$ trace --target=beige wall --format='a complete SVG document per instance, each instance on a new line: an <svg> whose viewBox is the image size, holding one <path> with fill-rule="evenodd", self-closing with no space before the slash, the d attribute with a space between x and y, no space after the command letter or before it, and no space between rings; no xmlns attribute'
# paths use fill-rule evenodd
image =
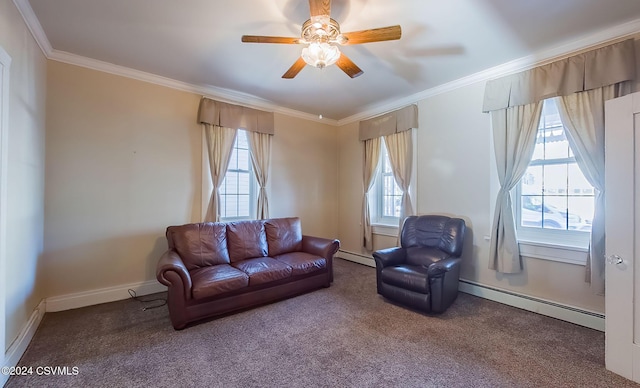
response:
<svg viewBox="0 0 640 388"><path fill-rule="evenodd" d="M417 178L416 209L419 214L435 213L464 218L470 231L466 245L461 277L471 281L565 304L604 313L604 298L592 294L584 280L584 267L532 258L524 258L525 269L521 274L504 275L488 269L489 243L484 237L490 234L492 215L491 183L498 184L491 152L491 136L489 116L481 112L484 92L484 81L418 102L419 112L419 128L417 132ZM358 253L365 253L361 247L362 236L360 222L362 194L362 149L358 137L358 124L354 123L340 127L339 176L339 235L343 250ZM394 238L374 235L374 250L396 245Z"/></svg>
<svg viewBox="0 0 640 388"><path fill-rule="evenodd" d="M6 319L6 333L0 333L5 339L5 348L9 347L26 324L35 308L43 297L39 275L41 266L41 253L43 248L45 124L46 60L11 0L0 0L0 44L12 59L10 68L8 153L7 172L7 240L0 243L6 244L6 273L0 275L0 282L5 289L6 295L5 311Z"/></svg>
<svg viewBox="0 0 640 388"><path fill-rule="evenodd" d="M165 228L169 225L200 221L202 212L201 181L203 175L201 127L195 122L200 96L50 60L48 69L47 120L47 179L45 203L45 242L46 296L50 297L155 279L155 265L162 252L166 249ZM301 216L305 233L333 237L337 236L336 217L336 127L276 114L270 180L270 216Z"/></svg>
<svg viewBox="0 0 640 388"><path fill-rule="evenodd" d="M200 129L195 120L199 96L88 69L51 61L48 67L45 222L45 242L44 265L47 275L45 280L47 297L149 280L154 278L156 261L166 246L164 230L168 225L198 221L200 212L201 145Z"/></svg>
<svg viewBox="0 0 640 388"><path fill-rule="evenodd" d="M338 231L337 181L338 163L337 127L279 114L275 114L275 134L272 145L272 158L269 195L270 217L299 216L301 220L304 234L337 239Z"/></svg>
<svg viewBox="0 0 640 388"><path fill-rule="evenodd" d="M594 311L604 313L604 297L593 295L584 279L584 266L568 264L533 258L523 257L524 271L518 274L500 274L488 268L489 242L485 237L490 235L494 196L498 185L491 145L492 140L489 115L481 112L485 82L481 82L419 102L420 126L417 143L419 172L418 187L418 213L437 213L460 216L465 220L471 232L471 238L465 248L470 255L465 257L462 267L461 277L475 282Z"/></svg>

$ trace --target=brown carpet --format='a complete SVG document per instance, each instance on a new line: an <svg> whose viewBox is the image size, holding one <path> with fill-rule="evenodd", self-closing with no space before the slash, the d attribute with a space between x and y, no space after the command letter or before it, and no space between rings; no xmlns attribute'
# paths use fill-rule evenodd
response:
<svg viewBox="0 0 640 388"><path fill-rule="evenodd" d="M461 293L452 307L440 316L426 316L389 303L375 293L375 269L338 259L335 263L335 282L331 287L259 308L199 324L181 331L174 331L170 324L166 307L142 311L140 302L128 300L57 313L47 313L31 344L20 362L23 366L65 366L79 368L76 376L27 376L10 378L7 387L210 387L586 387L638 387L631 382L604 369L604 333Z"/></svg>

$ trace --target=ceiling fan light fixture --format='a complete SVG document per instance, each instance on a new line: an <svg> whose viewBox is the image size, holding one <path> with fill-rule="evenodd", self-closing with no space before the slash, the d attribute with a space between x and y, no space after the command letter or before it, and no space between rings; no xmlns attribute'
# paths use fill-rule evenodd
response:
<svg viewBox="0 0 640 388"><path fill-rule="evenodd" d="M337 46L326 43L311 43L310 45L302 50L302 57L305 62L310 65L319 68L323 68L331 65L337 62L341 54Z"/></svg>

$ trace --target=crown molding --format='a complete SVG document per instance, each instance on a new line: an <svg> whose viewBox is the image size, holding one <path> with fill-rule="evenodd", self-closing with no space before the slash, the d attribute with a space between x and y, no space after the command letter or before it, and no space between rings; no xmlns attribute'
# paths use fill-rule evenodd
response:
<svg viewBox="0 0 640 388"><path fill-rule="evenodd" d="M398 109L411 104L415 104L422 100L477 83L523 71L574 55L580 51L594 48L600 45L612 43L617 40L621 40L640 33L640 18L632 21L603 30L596 33L559 46L505 63L458 79L414 94L406 97L363 107L361 112L338 121L339 127L353 122L370 118Z"/></svg>
<svg viewBox="0 0 640 388"><path fill-rule="evenodd" d="M138 80L170 88L188 92L230 103L241 104L248 107L259 109L334 126L337 126L337 120L324 118L320 119L318 115L287 108L280 106L273 102L253 95L208 85L195 85L118 65L113 64L54 49L44 31L28 0L12 0L44 55L48 59Z"/></svg>
<svg viewBox="0 0 640 388"><path fill-rule="evenodd" d="M53 49L43 29L30 4L28 0L13 0L14 4L23 18L28 28L44 55L48 58Z"/></svg>
<svg viewBox="0 0 640 388"><path fill-rule="evenodd" d="M316 115L279 106L272 102L252 95L209 85L196 85L153 74L106 62L81 56L74 54L54 49L48 57L51 60L69 64L137 80L191 93L202 95L206 97L233 104L241 104L248 107L257 109L270 111L311 121L315 121L334 126L337 126L337 121L325 118L321 119Z"/></svg>
<svg viewBox="0 0 640 388"><path fill-rule="evenodd" d="M226 102L239 104L333 126L340 126L377 116L408 105L417 103L422 100L477 83L522 71L573 55L577 52L605 44L640 33L640 19L621 24L555 47L550 49L511 61L402 98L387 101L362 107L360 113L338 120L324 118L320 119L317 115L279 106L273 102L253 95L208 85L195 85L137 70L53 49L28 0L13 0L34 38L47 58L53 60L159 85L201 95Z"/></svg>

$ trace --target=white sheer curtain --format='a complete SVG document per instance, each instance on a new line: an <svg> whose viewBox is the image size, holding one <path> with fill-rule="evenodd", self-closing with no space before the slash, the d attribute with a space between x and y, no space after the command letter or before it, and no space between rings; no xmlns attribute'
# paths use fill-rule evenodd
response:
<svg viewBox="0 0 640 388"><path fill-rule="evenodd" d="M522 271L522 264L518 245L510 191L520 181L530 162L534 149L542 105L542 101L526 105L517 106L491 112L491 116L496 162L499 180L501 187L497 195L494 218L491 235L489 268L504 273L516 273Z"/></svg>
<svg viewBox="0 0 640 388"><path fill-rule="evenodd" d="M266 189L270 165L271 153L271 141L272 135L266 133L252 132L247 132L252 165L255 176L260 188L257 204L257 219L267 219L269 215L268 199Z"/></svg>
<svg viewBox="0 0 640 388"><path fill-rule="evenodd" d="M202 123L206 135L209 164L213 188L206 214L205 221L220 221L220 198L219 189L225 177L236 136L237 130L232 128L228 128Z"/></svg>
<svg viewBox="0 0 640 388"><path fill-rule="evenodd" d="M566 129L566 134L571 148L574 152L577 164L587 180L595 188L595 203L590 240L589 255L587 263L586 280L591 283L592 290L597 294L605 294L605 203L604 180L605 158L604 138L605 134L604 111L604 101L616 97L616 85L610 85L604 87L556 98L557 103L562 122Z"/></svg>
<svg viewBox="0 0 640 388"><path fill-rule="evenodd" d="M364 147L363 180L364 188L362 214L363 236L363 246L369 251L373 250L373 239L372 234L369 198L369 193L374 184L377 170L379 166L381 145L381 137L370 139L363 141Z"/></svg>
<svg viewBox="0 0 640 388"><path fill-rule="evenodd" d="M396 182L402 191L401 208L400 219L398 233L399 238L404 219L414 213L409 192L409 188L412 170L413 155L412 136L412 130L408 130L389 135L384 137L390 163L392 167L393 175Z"/></svg>

